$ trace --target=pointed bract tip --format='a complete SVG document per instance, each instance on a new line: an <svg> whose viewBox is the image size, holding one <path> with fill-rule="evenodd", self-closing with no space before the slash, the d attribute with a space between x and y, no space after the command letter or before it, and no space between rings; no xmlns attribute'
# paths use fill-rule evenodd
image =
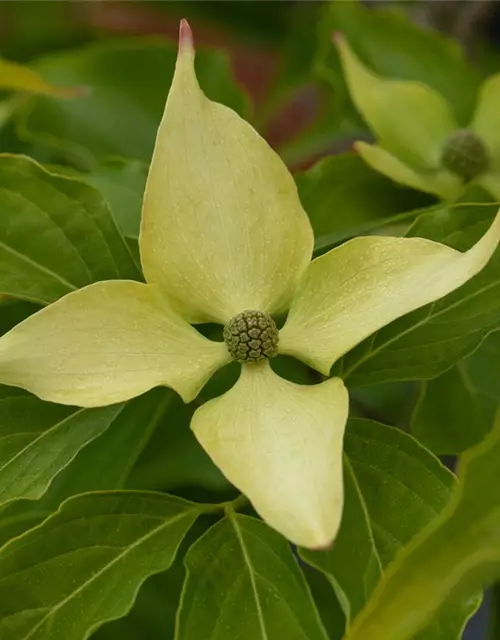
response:
<svg viewBox="0 0 500 640"><path fill-rule="evenodd" d="M194 50L194 44L192 31L190 25L186 19L182 19L180 23L179 34L179 52L190 51Z"/></svg>
<svg viewBox="0 0 500 640"><path fill-rule="evenodd" d="M342 33L337 31L334 31L332 35L332 40L334 44L338 46L339 45L343 42L344 38Z"/></svg>

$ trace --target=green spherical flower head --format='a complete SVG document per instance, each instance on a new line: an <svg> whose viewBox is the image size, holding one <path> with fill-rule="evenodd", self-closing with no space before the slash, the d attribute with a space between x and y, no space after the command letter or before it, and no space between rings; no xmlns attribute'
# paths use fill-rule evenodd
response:
<svg viewBox="0 0 500 640"><path fill-rule="evenodd" d="M279 337L278 330L274 321L270 316L260 311L246 310L231 319L224 328L224 340L230 354L235 361L242 363L253 363L276 356L278 352L278 343Z"/></svg>
<svg viewBox="0 0 500 640"><path fill-rule="evenodd" d="M445 141L442 150L441 160L442 166L461 178L464 182L468 182L486 171L489 167L490 161L486 147L480 137L472 131L465 129L454 131Z"/></svg>

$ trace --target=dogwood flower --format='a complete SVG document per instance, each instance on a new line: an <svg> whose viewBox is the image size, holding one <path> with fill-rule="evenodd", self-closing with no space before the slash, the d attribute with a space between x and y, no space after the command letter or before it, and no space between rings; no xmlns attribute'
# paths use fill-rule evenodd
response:
<svg viewBox="0 0 500 640"><path fill-rule="evenodd" d="M359 155L375 170L404 185L436 195L445 200L453 201L460 196L466 186L473 183L481 186L492 194L496 199L500 199L500 111L498 107L500 100L500 73L485 80L480 90L472 121L467 128L461 128L457 122L451 106L442 95L424 83L413 81L403 81L380 77L362 63L341 34L335 34L334 41L337 45L350 93L356 107L378 138L378 144L373 145L358 141L354 146Z"/></svg>
<svg viewBox="0 0 500 640"><path fill-rule="evenodd" d="M500 240L500 217L474 247L463 253L421 238L371 237L354 239L312 261L313 231L300 203L292 176L280 159L254 129L231 110L206 98L196 81L192 35L186 22L182 22L176 69L158 135L145 190L140 237L141 260L147 284L130 281L101 281L69 294L23 321L0 339L0 383L22 387L48 401L90 407L125 401L161 384L173 388L186 403L193 400L212 373L233 359L241 363L241 375L232 389L196 409L191 426L199 442L230 481L248 497L261 517L294 543L313 548L328 545L336 535L342 512L342 441L348 413L348 395L341 378L332 378L311 386L300 386L276 375L269 362L276 353L295 356L326 376L335 360L385 324L456 289L484 267ZM208 321L224 325L224 342L211 341L189 325ZM289 315L279 332L272 316L287 311Z"/></svg>

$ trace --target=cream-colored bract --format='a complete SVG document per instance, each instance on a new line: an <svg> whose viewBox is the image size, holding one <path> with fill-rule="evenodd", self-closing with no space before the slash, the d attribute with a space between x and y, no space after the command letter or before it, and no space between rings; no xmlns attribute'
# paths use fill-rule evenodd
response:
<svg viewBox="0 0 500 640"><path fill-rule="evenodd" d="M453 200L462 189L460 179L448 171L443 169L423 174L416 171L409 165L403 162L380 146L358 141L353 146L355 150L367 164L377 171L405 186L433 194L439 193L448 200Z"/></svg>
<svg viewBox="0 0 500 640"><path fill-rule="evenodd" d="M475 246L464 254L429 240L375 237L354 239L309 264L312 250L312 229L299 201L292 177L278 157L248 124L227 108L209 101L199 89L194 71L194 53L189 27L183 22L176 71L158 136L145 194L139 250L148 284L125 281L100 282L71 293L26 320L0 338L0 383L22 387L49 401L90 407L109 404L135 397L155 386L164 384L176 390L186 402L192 400L213 372L230 360L225 344L208 340L187 323L209 320L223 323L248 308L267 313L291 309L280 335L279 352L294 355L327 375L333 361L377 329L415 308L442 297L475 275L489 259L500 239L500 217ZM243 365L240 379L230 391L197 409L191 425L197 438L228 479L247 496L267 523L296 543L311 548L328 546L336 535L342 512L342 442L348 411L347 391L339 378L311 386L301 386L282 379L265 363Z"/></svg>
<svg viewBox="0 0 500 640"><path fill-rule="evenodd" d="M182 44L165 111L159 130L144 197L140 243L142 262L146 279L159 284L180 314L190 322L213 321L225 323L244 309L254 309L269 313L286 310L298 280L312 257L313 233L307 216L301 206L294 180L280 158L248 123L227 107L208 100L200 89L195 75L193 46L189 39Z"/></svg>
<svg viewBox="0 0 500 640"><path fill-rule="evenodd" d="M338 377L313 386L298 385L276 376L266 361L257 365L244 365L239 379L232 389L222 396L208 402L195 412L192 422L192 428L198 440L229 480L248 496L258 513L268 522L296 544L316 548L325 547L332 541L339 527L343 500L342 477L342 442L348 411L348 394L342 381Z"/></svg>
<svg viewBox="0 0 500 640"><path fill-rule="evenodd" d="M343 36L337 35L335 39L339 50L351 95L356 106L383 144L386 149L406 161L415 164L423 169L435 169L439 164L441 144L457 127L451 107L441 95L423 83L412 81L403 81L381 78L364 66L348 45Z"/></svg>
<svg viewBox="0 0 500 640"><path fill-rule="evenodd" d="M103 406L132 398L158 385L166 385L176 390L186 402L191 401L214 372L230 360L224 344L208 340L171 311L155 286L129 281L103 281L69 294L22 322L0 339L0 381L10 385L22 387L49 401L85 407Z"/></svg>
<svg viewBox="0 0 500 640"><path fill-rule="evenodd" d="M471 127L482 139L487 147L493 162L492 170L497 172L497 179L500 173L500 74L496 74L486 79L480 88L478 100Z"/></svg>
<svg viewBox="0 0 500 640"><path fill-rule="evenodd" d="M500 235L500 212L484 236L470 249L463 253L441 244L421 238L365 237L355 238L313 261L307 270L294 299L286 322L280 333L280 352L295 356L327 375L334 361L377 330L399 317L444 296L464 284L482 269L498 246Z"/></svg>

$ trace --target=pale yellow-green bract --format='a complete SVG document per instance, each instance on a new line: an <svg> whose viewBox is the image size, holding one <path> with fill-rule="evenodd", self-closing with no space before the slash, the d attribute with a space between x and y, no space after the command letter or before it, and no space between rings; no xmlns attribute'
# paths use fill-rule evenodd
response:
<svg viewBox="0 0 500 640"><path fill-rule="evenodd" d="M458 176L442 166L441 158L443 144L449 136L461 128L457 122L451 106L442 95L422 82L398 80L380 77L364 65L343 36L338 34L335 38L351 96L356 107L375 134L377 145L357 141L354 146L359 155L375 170L404 185L439 196L443 200L452 201L457 199L464 190L465 184ZM496 199L500 199L500 85L500 73L485 80L480 90L474 115L467 129L477 135L486 148L491 162L488 170L475 178L472 182L481 186L491 193Z"/></svg>
<svg viewBox="0 0 500 640"><path fill-rule="evenodd" d="M159 131L144 198L140 248L147 284L124 281L99 282L69 294L21 323L0 339L0 383L22 387L46 400L89 407L124 401L160 384L172 387L186 401L192 400L213 372L231 360L224 343L207 340L188 323L211 321L225 323L242 311L251 309L272 313L290 310L280 334L279 352L294 355L327 376L334 361L383 325L456 289L481 270L496 249L500 236L500 216L476 245L464 253L421 238L359 237L312 261L313 234L290 173L264 140L234 112L207 99L199 88L194 69L194 52L189 27L183 22L176 71ZM264 520L296 544L314 548L328 545L336 536L342 512L342 440L348 412L348 396L342 380L334 378L313 386L301 386L280 378L266 362L243 364L240 378L231 390L196 410L191 426L202 446L234 485L247 495Z"/></svg>
<svg viewBox="0 0 500 640"><path fill-rule="evenodd" d="M82 89L77 87L73 88L53 85L45 81L38 72L26 66L0 58L0 89L9 91L22 92L43 95L48 95L61 98L69 98L76 97L82 94Z"/></svg>

